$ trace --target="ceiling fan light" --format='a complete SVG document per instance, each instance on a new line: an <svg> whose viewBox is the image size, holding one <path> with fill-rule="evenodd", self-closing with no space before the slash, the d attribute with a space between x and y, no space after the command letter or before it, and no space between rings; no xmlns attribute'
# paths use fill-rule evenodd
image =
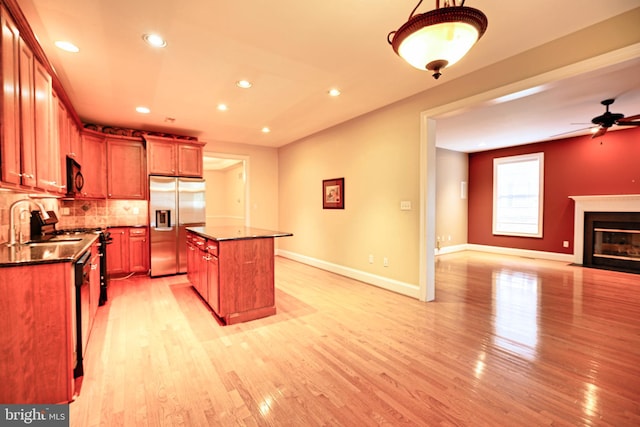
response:
<svg viewBox="0 0 640 427"><path fill-rule="evenodd" d="M389 34L388 40L396 53L414 67L422 70L426 69L434 71L434 78L440 77L440 70L457 62L464 57L485 32L488 24L486 16L480 11L476 9L462 6L454 6L436 9L423 14L413 16L396 31Z"/></svg>

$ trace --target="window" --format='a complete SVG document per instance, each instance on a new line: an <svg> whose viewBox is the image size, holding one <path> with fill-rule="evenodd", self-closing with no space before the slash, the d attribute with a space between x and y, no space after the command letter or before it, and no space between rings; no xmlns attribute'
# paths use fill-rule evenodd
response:
<svg viewBox="0 0 640 427"><path fill-rule="evenodd" d="M542 237L543 190L544 164L544 152L524 155L507 157L494 159L493 224L493 235L507 235L533 237Z"/></svg>

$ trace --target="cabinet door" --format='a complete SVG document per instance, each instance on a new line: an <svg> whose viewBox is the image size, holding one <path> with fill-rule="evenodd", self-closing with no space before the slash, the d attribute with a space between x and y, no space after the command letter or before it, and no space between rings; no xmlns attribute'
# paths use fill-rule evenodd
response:
<svg viewBox="0 0 640 427"><path fill-rule="evenodd" d="M110 228L109 231L111 233L112 243L107 246L107 270L108 274L122 274L128 272L129 245L127 228Z"/></svg>
<svg viewBox="0 0 640 427"><path fill-rule="evenodd" d="M94 243L91 248L91 269L90 274L89 297L89 330L90 332L99 306L100 290L100 258L98 248L99 243ZM84 347L82 351L85 351Z"/></svg>
<svg viewBox="0 0 640 427"><path fill-rule="evenodd" d="M42 65L35 61L34 66L34 84L36 96L35 101L35 135L36 157L37 185L40 189L57 192L59 190L58 186L59 162L51 160L59 158L57 147L53 144L51 131L52 125L51 114L52 84L50 76Z"/></svg>
<svg viewBox="0 0 640 427"><path fill-rule="evenodd" d="M177 152L175 143L168 141L156 141L148 138L148 166L149 174L168 175L176 175Z"/></svg>
<svg viewBox="0 0 640 427"><path fill-rule="evenodd" d="M209 258L207 253L202 246L197 252L198 254L197 262L198 264L197 272L198 276L195 286L199 293L205 301L208 301L207 271L207 267Z"/></svg>
<svg viewBox="0 0 640 427"><path fill-rule="evenodd" d="M99 135L84 134L82 137L82 151L84 155L84 164L81 164L81 169L85 182L82 192L82 197L93 198L102 198L106 197L106 178L106 162L105 158L106 154L105 142L105 138Z"/></svg>
<svg viewBox="0 0 640 427"><path fill-rule="evenodd" d="M145 199L146 191L145 154L142 142L125 140L107 139L107 162L108 166L107 177L108 197L116 199Z"/></svg>
<svg viewBox="0 0 640 427"><path fill-rule="evenodd" d="M220 304L219 297L220 299L219 288L219 278L218 257L216 256L210 255L209 260L207 266L207 277L208 297L207 301L210 307L219 315L224 316L220 312Z"/></svg>
<svg viewBox="0 0 640 427"><path fill-rule="evenodd" d="M147 232L146 228L129 228L129 272L147 272L149 269L149 249L148 245Z"/></svg>
<svg viewBox="0 0 640 427"><path fill-rule="evenodd" d="M183 176L202 177L203 167L202 146L187 144L177 144L178 158L178 175Z"/></svg>
<svg viewBox="0 0 640 427"><path fill-rule="evenodd" d="M19 70L20 68L20 104L21 126L20 130L22 151L21 161L22 185L28 187L32 187L36 186L36 159L35 136L35 100L34 77L34 57L32 51L24 41L20 38Z"/></svg>
<svg viewBox="0 0 640 427"><path fill-rule="evenodd" d="M19 99L18 95L19 81L18 55L19 49L19 33L15 25L10 19L5 10L0 9L0 20L2 28L1 56L2 60L2 83L0 87L0 91L2 98L2 131L0 145L0 153L2 180L3 182L19 185L21 180L19 128L20 124L19 113Z"/></svg>

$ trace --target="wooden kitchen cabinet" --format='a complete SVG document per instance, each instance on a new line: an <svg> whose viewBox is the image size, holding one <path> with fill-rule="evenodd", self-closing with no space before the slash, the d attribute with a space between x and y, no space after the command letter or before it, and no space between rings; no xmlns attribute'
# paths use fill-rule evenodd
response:
<svg viewBox="0 0 640 427"><path fill-rule="evenodd" d="M172 141L166 141L146 136L148 155L147 161L149 174L175 176L177 172L176 164L177 160L177 149L176 144Z"/></svg>
<svg viewBox="0 0 640 427"><path fill-rule="evenodd" d="M146 227L113 227L108 230L111 234L112 239L112 243L107 246L107 271L109 275L124 275L132 273L146 273L149 269L149 255L148 232Z"/></svg>
<svg viewBox="0 0 640 427"><path fill-rule="evenodd" d="M49 404L73 401L74 383L73 379L74 351L72 321L75 304L75 287L70 263L52 263L11 267L0 269L0 292L3 296L0 300L0 353L2 360L0 366L0 402L19 404Z"/></svg>
<svg viewBox="0 0 640 427"><path fill-rule="evenodd" d="M145 199L146 195L147 181L145 167L145 150L141 140L135 139L118 139L111 137L107 137L107 180L108 198L117 199Z"/></svg>
<svg viewBox="0 0 640 427"><path fill-rule="evenodd" d="M149 246L148 242L147 229L142 227L138 227L134 228L129 228L129 272L140 273L147 272L149 269Z"/></svg>
<svg viewBox="0 0 640 427"><path fill-rule="evenodd" d="M81 198L88 198L93 199L106 197L106 145L104 136L100 134L87 132L83 132L81 141L82 145L81 150L83 154L82 163L80 163L82 174L84 178L84 186L80 195Z"/></svg>
<svg viewBox="0 0 640 427"><path fill-rule="evenodd" d="M208 257L207 260L207 280L206 284L207 288L207 297L206 299L210 307L217 313L221 313L220 304L219 271L218 247L216 242L208 241L207 248Z"/></svg>
<svg viewBox="0 0 640 427"><path fill-rule="evenodd" d="M193 141L188 142L178 141L174 139L158 137L146 135L144 138L147 142L147 157L148 173L154 175L180 176L189 177L202 177L202 159L204 143Z"/></svg>
<svg viewBox="0 0 640 427"><path fill-rule="evenodd" d="M197 145L182 143L177 144L178 162L178 176L193 177L202 177L203 173L203 149L202 145Z"/></svg>
<svg viewBox="0 0 640 427"><path fill-rule="evenodd" d="M53 159L60 159L60 154L57 138L52 138L52 80L46 69L37 61L35 61L34 68L34 86L36 95L35 100L35 136L36 156L37 186L42 189L50 192L63 194L66 193L66 185L62 185L61 172L61 162L52 160Z"/></svg>
<svg viewBox="0 0 640 427"><path fill-rule="evenodd" d="M99 304L100 292L100 259L99 248L100 242L96 241L91 247L91 265L89 291L89 331L91 331L97 312ZM84 352L86 349L82 348Z"/></svg>
<svg viewBox="0 0 640 427"><path fill-rule="evenodd" d="M19 55L20 71L20 107L21 125L20 129L21 137L21 170L22 186L29 187L35 187L37 182L36 175L36 155L35 132L35 100L34 77L34 57L33 53L27 44L20 38L19 43L20 51Z"/></svg>
<svg viewBox="0 0 640 427"><path fill-rule="evenodd" d="M19 87L19 32L15 24L8 15L5 9L0 8L0 22L2 29L1 54L2 66L2 83L0 87L0 94L2 98L2 131L0 144L0 168L3 182L17 185L21 184L21 157L20 134L20 110Z"/></svg>
<svg viewBox="0 0 640 427"><path fill-rule="evenodd" d="M108 228L112 241L107 247L107 273L110 275L118 275L127 273L128 267L128 228L124 227L114 228Z"/></svg>

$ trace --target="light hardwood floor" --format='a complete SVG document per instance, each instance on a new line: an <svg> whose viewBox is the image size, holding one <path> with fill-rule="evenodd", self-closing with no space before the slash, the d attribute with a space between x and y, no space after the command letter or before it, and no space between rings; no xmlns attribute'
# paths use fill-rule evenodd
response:
<svg viewBox="0 0 640 427"><path fill-rule="evenodd" d="M466 252L442 256L438 258L436 302L424 303L276 256L276 300L278 312L275 316L232 326L220 326L183 276L154 279L144 277L111 282L109 304L100 308L87 353L87 365L80 396L70 406L71 426L234 426L366 426L371 425L406 426L640 426L640 276L571 266L557 262Z"/></svg>

